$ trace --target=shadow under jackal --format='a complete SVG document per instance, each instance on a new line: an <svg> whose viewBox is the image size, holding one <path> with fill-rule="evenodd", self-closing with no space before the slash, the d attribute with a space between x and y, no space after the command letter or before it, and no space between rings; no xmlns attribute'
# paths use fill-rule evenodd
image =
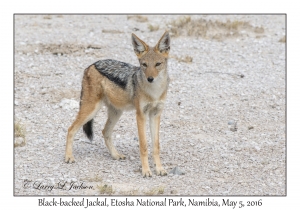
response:
<svg viewBox="0 0 300 210"><path fill-rule="evenodd" d="M160 117L164 106L169 80L167 69L167 61L170 48L170 40L169 33L165 32L155 47L150 47L133 33L132 36L132 42L134 50L139 60L140 66L134 66L130 64L110 59L98 61L85 69L82 84L82 88L80 106L79 112L75 120L68 130L65 155L65 162L70 163L75 162L72 150L74 136L82 126L85 133L90 140L94 139L92 129L93 119L100 108L100 102L104 102L107 107L108 117L104 128L102 132L104 137L105 143L111 155L115 159L125 159L124 155L117 151L113 143L112 132L114 127L124 110L136 109L136 118L138 130L140 151L140 156L142 164L142 175L146 177L152 176L149 166L148 159L148 154L145 127L147 114L149 116L149 120L153 151L153 157L156 168L157 175L166 175L167 173L161 163L159 153L160 148L159 143L159 137Z"/></svg>

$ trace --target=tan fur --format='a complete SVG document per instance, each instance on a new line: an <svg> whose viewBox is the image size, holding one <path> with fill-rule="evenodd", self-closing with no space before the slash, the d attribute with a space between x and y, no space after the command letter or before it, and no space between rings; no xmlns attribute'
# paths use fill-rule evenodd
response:
<svg viewBox="0 0 300 210"><path fill-rule="evenodd" d="M160 151L159 142L159 133L160 117L164 104L166 96L169 78L167 72L167 58L168 50L164 51L163 48L159 50L158 44L153 48L148 45L133 34L132 37L134 41L135 51L141 65L140 76L135 79L136 86L134 87L127 85L126 88L121 88L99 72L93 64L85 70L82 83L82 93L81 106L78 114L75 120L68 130L66 146L65 161L71 163L75 161L72 152L72 148L74 136L82 126L92 119L93 119L100 107L100 102L103 101L106 105L108 109L108 118L105 126L102 132L104 137L105 143L113 158L118 159L123 159L126 157L117 151L113 144L111 135L114 126L124 110L135 107L140 149L140 155L142 166L142 174L146 177L152 176L149 166L146 133L146 121L147 115L149 115L150 129L153 148L153 157L156 168L157 175L166 175L167 173L162 166L159 155ZM154 83L147 81L149 76L154 77ZM167 34L165 33L160 40ZM139 46L135 46L136 42Z"/></svg>

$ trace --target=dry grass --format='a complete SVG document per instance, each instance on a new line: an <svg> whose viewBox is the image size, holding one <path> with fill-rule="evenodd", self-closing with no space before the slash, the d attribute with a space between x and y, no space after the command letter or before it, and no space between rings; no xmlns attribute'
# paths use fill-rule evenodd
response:
<svg viewBox="0 0 300 210"><path fill-rule="evenodd" d="M26 142L25 134L25 130L24 126L19 123L21 122L15 122L14 124L14 128L15 140L14 147L25 146Z"/></svg>
<svg viewBox="0 0 300 210"><path fill-rule="evenodd" d="M122 191L118 194L123 195L138 195L138 190L134 189L127 191Z"/></svg>
<svg viewBox="0 0 300 210"><path fill-rule="evenodd" d="M157 25L148 24L148 28L150 31L151 32L159 30L159 26Z"/></svg>
<svg viewBox="0 0 300 210"><path fill-rule="evenodd" d="M186 25L191 22L191 17L189 16L182 16L174 20L170 23L172 26L172 27L176 27L180 28L185 26Z"/></svg>
<svg viewBox="0 0 300 210"><path fill-rule="evenodd" d="M14 129L15 133L15 137L20 137L25 138L25 131L24 126L19 123L21 122L15 122L14 126L15 125Z"/></svg>
<svg viewBox="0 0 300 210"><path fill-rule="evenodd" d="M50 53L54 55L59 56L65 55L74 54L78 56L86 55L87 53L92 54L99 54L98 48L99 49L103 48L99 45L95 44L84 44L86 45L75 43L65 43L61 44L38 44L26 45L18 47L17 52L21 52L25 54L30 53L35 53L39 54ZM120 33L115 31L114 31L110 31L110 33ZM122 33L124 32L119 32Z"/></svg>
<svg viewBox="0 0 300 210"><path fill-rule="evenodd" d="M158 194L163 194L164 192L164 186L163 188L162 186L158 188Z"/></svg>
<svg viewBox="0 0 300 210"><path fill-rule="evenodd" d="M70 99L79 99L80 97L80 91L73 89L61 89L63 90L52 89L47 92L47 95L51 97L50 103L58 103L63 99L65 98Z"/></svg>
<svg viewBox="0 0 300 210"><path fill-rule="evenodd" d="M187 55L183 57L179 57L175 55L170 57L173 58L180 62L189 63L190 63L194 60L193 59L192 57Z"/></svg>
<svg viewBox="0 0 300 210"><path fill-rule="evenodd" d="M114 34L125 33L117 30L110 30L106 29L108 30L104 29L103 28L102 33L110 33Z"/></svg>
<svg viewBox="0 0 300 210"><path fill-rule="evenodd" d="M133 20L139 22L147 22L148 20L149 19L145 16L137 15L128 15L127 18L127 20Z"/></svg>
<svg viewBox="0 0 300 210"><path fill-rule="evenodd" d="M151 189L148 191L144 192L145 195L157 195L165 193L164 192L164 187L162 186L158 186L160 187L155 187Z"/></svg>
<svg viewBox="0 0 300 210"><path fill-rule="evenodd" d="M279 42L286 43L286 36L283 36L279 41Z"/></svg>
<svg viewBox="0 0 300 210"><path fill-rule="evenodd" d="M264 28L262 27L255 27L254 30L255 33L264 33Z"/></svg>
<svg viewBox="0 0 300 210"><path fill-rule="evenodd" d="M100 194L106 194L110 195L114 193L112 186L113 185L109 185L105 184L103 185L98 185L97 187L99 190Z"/></svg>
<svg viewBox="0 0 300 210"><path fill-rule="evenodd" d="M43 16L43 19L52 19L52 16L50 15L47 15Z"/></svg>
<svg viewBox="0 0 300 210"><path fill-rule="evenodd" d="M249 22L237 20L233 21L228 20L225 22L223 22L216 20L213 21L200 18L192 20L190 16L182 16L167 24L171 26L170 31L171 35L176 37L177 36L185 35L190 36L196 36L206 38L210 38L218 40L223 40L221 39L227 38L241 36L241 31L256 33L264 33L264 27L256 27L252 26Z"/></svg>
<svg viewBox="0 0 300 210"><path fill-rule="evenodd" d="M265 37L264 35L258 35L257 34L256 39L259 39Z"/></svg>

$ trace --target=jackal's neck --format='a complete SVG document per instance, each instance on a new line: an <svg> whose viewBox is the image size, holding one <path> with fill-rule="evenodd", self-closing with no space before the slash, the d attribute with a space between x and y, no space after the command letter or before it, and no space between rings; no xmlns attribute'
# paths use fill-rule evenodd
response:
<svg viewBox="0 0 300 210"><path fill-rule="evenodd" d="M152 83L148 82L146 77L142 70L139 70L139 72L137 72L137 75L139 86L141 89L141 91L148 95L155 100L159 99L163 93L167 90L169 83L169 77L167 69L166 69L162 71L161 71L157 77L156 77Z"/></svg>

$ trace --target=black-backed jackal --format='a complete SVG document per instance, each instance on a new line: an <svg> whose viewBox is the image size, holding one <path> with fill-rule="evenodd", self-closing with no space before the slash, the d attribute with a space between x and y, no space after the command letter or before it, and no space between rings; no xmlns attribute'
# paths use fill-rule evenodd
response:
<svg viewBox="0 0 300 210"><path fill-rule="evenodd" d="M140 151L140 156L142 164L142 175L146 177L152 176L149 166L147 145L145 127L146 116L149 115L149 120L153 150L153 157L156 168L157 175L166 175L167 173L161 163L159 153L160 149L159 142L159 136L160 118L165 102L169 80L167 69L167 61L170 48L170 40L169 33L165 32L155 47L150 47L133 33L132 36L132 43L136 54L139 60L140 66L134 66L130 64L114 60L101 60L93 64L85 69L82 83L82 88L80 106L79 112L75 120L68 130L65 155L65 162L70 163L75 161L72 150L74 136L82 126L85 133L91 141L93 137L92 125L94 117L100 108L100 103L104 102L107 107L108 117L104 128L102 132L104 137L105 143L111 155L115 159L125 159L124 155L118 152L113 143L112 132L114 127L124 110L135 109L138 130Z"/></svg>

